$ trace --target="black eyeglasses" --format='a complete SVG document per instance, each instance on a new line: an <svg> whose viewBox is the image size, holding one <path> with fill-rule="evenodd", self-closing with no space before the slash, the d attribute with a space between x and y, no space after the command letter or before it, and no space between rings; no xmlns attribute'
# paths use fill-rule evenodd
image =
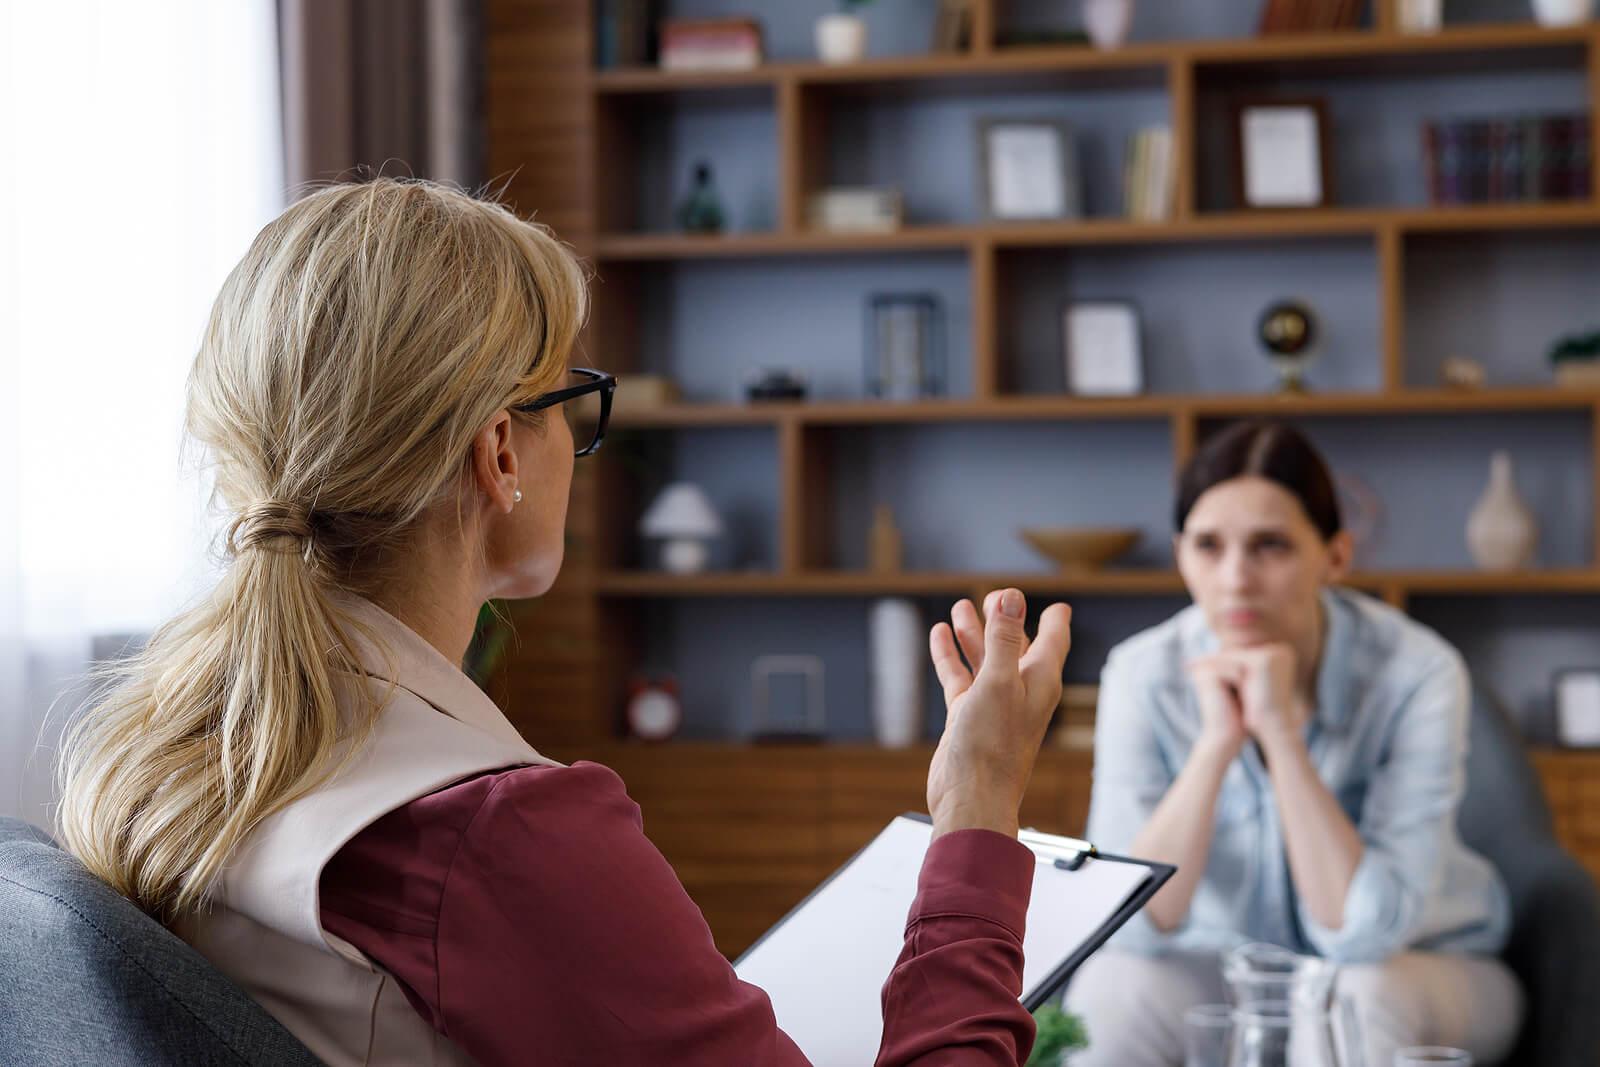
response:
<svg viewBox="0 0 1600 1067"><path fill-rule="evenodd" d="M538 411L594 393L600 393L600 412L593 424L592 439L588 435L586 413L571 407L564 409L574 432L574 441L587 440L587 445L576 450L576 457L583 457L595 453L602 444L610 417L617 380L613 375L590 368L571 368L569 374L578 384L545 394L529 402L514 406L513 410L529 413Z"/></svg>

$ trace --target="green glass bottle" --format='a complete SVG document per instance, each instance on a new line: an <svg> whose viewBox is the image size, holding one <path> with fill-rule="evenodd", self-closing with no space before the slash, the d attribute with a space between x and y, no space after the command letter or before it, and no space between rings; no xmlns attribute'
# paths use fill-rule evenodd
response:
<svg viewBox="0 0 1600 1067"><path fill-rule="evenodd" d="M711 168L708 163L700 163L695 167L693 187L678 209L678 222L681 229L691 233L720 233L724 225L724 214L720 199L714 187Z"/></svg>

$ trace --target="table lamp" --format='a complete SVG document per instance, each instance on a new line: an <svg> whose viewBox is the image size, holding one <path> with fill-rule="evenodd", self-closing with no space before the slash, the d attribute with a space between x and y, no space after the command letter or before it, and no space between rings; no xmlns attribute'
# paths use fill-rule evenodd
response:
<svg viewBox="0 0 1600 1067"><path fill-rule="evenodd" d="M676 574L693 574L705 571L709 560L709 541L723 533L723 525L703 490L697 485L681 482L671 484L661 491L644 515L640 525L641 533L647 537L664 539L661 555L662 566L669 572Z"/></svg>

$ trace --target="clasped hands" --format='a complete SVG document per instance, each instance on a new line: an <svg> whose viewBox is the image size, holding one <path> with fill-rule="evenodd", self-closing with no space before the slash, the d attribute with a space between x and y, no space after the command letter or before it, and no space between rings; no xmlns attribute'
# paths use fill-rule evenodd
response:
<svg viewBox="0 0 1600 1067"><path fill-rule="evenodd" d="M1216 652L1188 663L1188 673L1197 693L1202 719L1201 742L1216 746L1231 757L1238 754L1247 739L1254 739L1269 757L1273 751L1304 744L1305 730L1313 712L1297 684L1297 657L1292 647L1284 642Z"/></svg>

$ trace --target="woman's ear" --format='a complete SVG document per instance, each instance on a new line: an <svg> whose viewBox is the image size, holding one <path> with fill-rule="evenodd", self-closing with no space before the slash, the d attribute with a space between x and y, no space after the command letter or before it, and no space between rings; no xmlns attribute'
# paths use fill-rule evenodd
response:
<svg viewBox="0 0 1600 1067"><path fill-rule="evenodd" d="M1329 570L1327 580L1330 584L1340 582L1348 576L1352 568L1355 548L1352 534L1347 530L1340 530L1327 543Z"/></svg>
<svg viewBox="0 0 1600 1067"><path fill-rule="evenodd" d="M471 471L475 488L485 496L496 510L509 513L512 509L519 476L518 461L512 438L513 425L509 411L500 410L474 438L471 459Z"/></svg>

